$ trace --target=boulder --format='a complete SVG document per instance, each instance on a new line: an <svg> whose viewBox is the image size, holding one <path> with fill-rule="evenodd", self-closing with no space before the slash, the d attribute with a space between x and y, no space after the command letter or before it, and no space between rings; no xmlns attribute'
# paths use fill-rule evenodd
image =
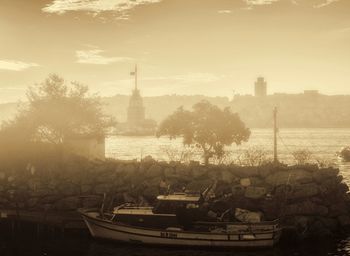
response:
<svg viewBox="0 0 350 256"><path fill-rule="evenodd" d="M347 215L348 213L348 205L343 201L335 203L333 203L329 208L329 216L334 217L340 216L343 215Z"/></svg>
<svg viewBox="0 0 350 256"><path fill-rule="evenodd" d="M111 188L111 184L97 184L96 186L95 184L94 191L97 195L99 195L110 192Z"/></svg>
<svg viewBox="0 0 350 256"><path fill-rule="evenodd" d="M67 182L63 182L58 185L58 189L59 193L60 193L65 196L70 196L74 195L79 194L80 190L80 186Z"/></svg>
<svg viewBox="0 0 350 256"><path fill-rule="evenodd" d="M286 216L287 215L292 215L290 216L296 215L300 215L323 216L327 216L328 212L329 212L328 208L322 205L318 205L309 200L305 201L288 205L284 207Z"/></svg>
<svg viewBox="0 0 350 256"><path fill-rule="evenodd" d="M153 164L146 172L146 176L147 178L151 178L158 177L158 178L162 176L162 167L158 164Z"/></svg>
<svg viewBox="0 0 350 256"><path fill-rule="evenodd" d="M288 184L300 184L311 183L313 179L312 173L309 172L301 169L297 169L295 170L285 171L281 171L268 175L265 180L266 182L267 183L273 186L276 186Z"/></svg>
<svg viewBox="0 0 350 256"><path fill-rule="evenodd" d="M212 219L216 219L218 216L216 212L209 210L207 214L208 217Z"/></svg>
<svg viewBox="0 0 350 256"><path fill-rule="evenodd" d="M250 178L242 178L240 181L240 185L243 187L247 187L251 186L251 182Z"/></svg>
<svg viewBox="0 0 350 256"><path fill-rule="evenodd" d="M64 198L58 201L54 204L54 207L55 209L60 211L60 210L64 211L67 210L75 210L79 208L80 206L81 201L79 197L73 196L71 197Z"/></svg>
<svg viewBox="0 0 350 256"><path fill-rule="evenodd" d="M272 171L271 168L264 167L260 167L258 170L258 173L259 177L264 179L269 175L270 175Z"/></svg>
<svg viewBox="0 0 350 256"><path fill-rule="evenodd" d="M44 189L39 189L32 191L31 190L28 194L33 197L40 197L40 198L52 195L54 195L57 191L52 190L47 188L42 188ZM72 195L75 193L70 194Z"/></svg>
<svg viewBox="0 0 350 256"><path fill-rule="evenodd" d="M253 223L258 223L262 221L263 215L261 212L251 212L251 211L239 208L236 208L235 211L235 218L240 221L242 222Z"/></svg>
<svg viewBox="0 0 350 256"><path fill-rule="evenodd" d="M128 163L129 164L124 164L122 168L124 172L128 174L128 175L132 175L136 170L137 169L134 164Z"/></svg>
<svg viewBox="0 0 350 256"><path fill-rule="evenodd" d="M211 179L208 178L204 179L194 180L186 185L186 190L196 192L204 191L207 188L213 184L213 181Z"/></svg>
<svg viewBox="0 0 350 256"><path fill-rule="evenodd" d="M178 164L176 167L176 173L180 176L191 176L191 169L188 165Z"/></svg>
<svg viewBox="0 0 350 256"><path fill-rule="evenodd" d="M177 175L176 169L172 167L169 167L165 168L163 172L165 177L176 177Z"/></svg>
<svg viewBox="0 0 350 256"><path fill-rule="evenodd" d="M144 184L149 187L154 187L158 188L161 180L162 180L161 177L157 176L157 177L150 178L144 181L143 184Z"/></svg>
<svg viewBox="0 0 350 256"><path fill-rule="evenodd" d="M240 177L241 178L247 178L257 176L259 176L259 169L256 167L244 167L240 166L232 169L232 173L236 176Z"/></svg>
<svg viewBox="0 0 350 256"><path fill-rule="evenodd" d="M87 208L93 208L100 207L102 203L103 200L101 196L90 196L82 198L82 207Z"/></svg>
<svg viewBox="0 0 350 256"><path fill-rule="evenodd" d="M127 193L126 192L122 194L124 204L125 203L136 203L136 202L135 198L134 198Z"/></svg>
<svg viewBox="0 0 350 256"><path fill-rule="evenodd" d="M295 216L291 219L293 219L293 226L297 228L297 230L301 233L308 229L308 227L310 224L313 218L314 217L304 216Z"/></svg>
<svg viewBox="0 0 350 256"><path fill-rule="evenodd" d="M156 163L156 160L151 157L153 156L147 155L146 157L142 158L142 165L146 165L147 167L152 165L152 164Z"/></svg>
<svg viewBox="0 0 350 256"><path fill-rule="evenodd" d="M324 238L331 237L333 236L333 232L321 221L317 219L312 224L307 232L310 237L317 238Z"/></svg>
<svg viewBox="0 0 350 256"><path fill-rule="evenodd" d="M15 176L10 176L7 178L7 182L10 183L14 182L15 180Z"/></svg>
<svg viewBox="0 0 350 256"><path fill-rule="evenodd" d="M320 169L313 172L313 177L316 182L321 183L325 180L332 178L335 178L339 173L339 169L335 168L322 168L324 169Z"/></svg>
<svg viewBox="0 0 350 256"><path fill-rule="evenodd" d="M337 219L339 223L342 227L350 227L350 216L348 215L341 215L337 217Z"/></svg>
<svg viewBox="0 0 350 256"><path fill-rule="evenodd" d="M0 172L0 180L5 180L6 176L5 172Z"/></svg>
<svg viewBox="0 0 350 256"><path fill-rule="evenodd" d="M218 183L215 189L215 196L220 197L226 195L228 195L232 193L232 189L230 184L227 182L222 181Z"/></svg>
<svg viewBox="0 0 350 256"><path fill-rule="evenodd" d="M337 178L335 177L330 177L330 178L323 180L321 184L319 185L319 189L322 194L327 195L331 195L335 193L338 189L340 184Z"/></svg>
<svg viewBox="0 0 350 256"><path fill-rule="evenodd" d="M233 185L231 191L232 189L232 195L236 197L240 197L244 195L245 191L245 187L244 187L240 185Z"/></svg>
<svg viewBox="0 0 350 256"><path fill-rule="evenodd" d="M8 202L8 199L4 198L6 197L0 196L0 205L4 205L8 204L9 200Z"/></svg>
<svg viewBox="0 0 350 256"><path fill-rule="evenodd" d="M250 179L249 177L252 186L264 186L265 184L264 180L258 177L251 177Z"/></svg>
<svg viewBox="0 0 350 256"><path fill-rule="evenodd" d="M265 197L265 196L267 192L265 187L262 187L250 186L245 189L245 194L243 195L247 198L254 199L259 199Z"/></svg>
<svg viewBox="0 0 350 256"><path fill-rule="evenodd" d="M318 220L328 229L333 232L337 230L338 228L338 220L334 218L324 217L317 217L317 221Z"/></svg>
<svg viewBox="0 0 350 256"><path fill-rule="evenodd" d="M159 194L159 189L156 187L147 187L143 192L143 197L149 202L154 202L154 201Z"/></svg>
<svg viewBox="0 0 350 256"><path fill-rule="evenodd" d="M297 185L292 188L292 192L288 195L288 198L295 199L310 197L316 196L319 192L319 190L317 184L313 183L309 183L307 184L303 184Z"/></svg>
<svg viewBox="0 0 350 256"><path fill-rule="evenodd" d="M92 192L93 186L90 184L81 184L80 186L80 190L82 194L88 194Z"/></svg>
<svg viewBox="0 0 350 256"><path fill-rule="evenodd" d="M42 197L40 199L40 204L51 204L55 202L60 200L63 197L59 195L46 195L48 196Z"/></svg>
<svg viewBox="0 0 350 256"><path fill-rule="evenodd" d="M39 202L39 198L35 197L31 197L33 198L29 198L25 203L27 208L28 207L29 208L33 208L37 206Z"/></svg>
<svg viewBox="0 0 350 256"><path fill-rule="evenodd" d="M194 165L196 166L193 166L191 170L192 172L192 176L194 179L198 178L207 174L207 168L203 166L198 165Z"/></svg>
<svg viewBox="0 0 350 256"><path fill-rule="evenodd" d="M104 173L103 175L99 175L95 178L94 182L97 183L108 183L112 181L113 180L114 180L116 173L112 172L114 173Z"/></svg>
<svg viewBox="0 0 350 256"><path fill-rule="evenodd" d="M275 200L262 200L260 208L264 214L266 219L269 220L273 220L279 218L283 209L281 206L281 204L279 201Z"/></svg>

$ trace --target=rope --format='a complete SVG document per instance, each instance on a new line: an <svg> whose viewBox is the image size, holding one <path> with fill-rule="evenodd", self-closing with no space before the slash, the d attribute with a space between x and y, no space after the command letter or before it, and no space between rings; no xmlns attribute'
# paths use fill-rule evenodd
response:
<svg viewBox="0 0 350 256"><path fill-rule="evenodd" d="M279 132L277 133L278 137L282 143L283 146L285 147L289 154L293 155L293 153L289 148L284 142L284 141L281 136Z"/></svg>

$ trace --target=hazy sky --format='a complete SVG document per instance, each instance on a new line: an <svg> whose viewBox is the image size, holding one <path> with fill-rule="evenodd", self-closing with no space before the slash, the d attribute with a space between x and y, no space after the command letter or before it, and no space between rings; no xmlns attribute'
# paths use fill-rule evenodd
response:
<svg viewBox="0 0 350 256"><path fill-rule="evenodd" d="M317 89L326 94L350 94L350 0L82 0L0 0L0 102L13 101L23 98L27 86L42 81L50 73L57 73L67 79L83 82L102 95L129 94L133 85L129 74L135 62L139 64L141 93L146 96L168 94L200 94L224 96L232 96L234 90L240 94L252 93L254 81L259 74L265 76L268 82L268 93L281 92L296 93L308 89Z"/></svg>

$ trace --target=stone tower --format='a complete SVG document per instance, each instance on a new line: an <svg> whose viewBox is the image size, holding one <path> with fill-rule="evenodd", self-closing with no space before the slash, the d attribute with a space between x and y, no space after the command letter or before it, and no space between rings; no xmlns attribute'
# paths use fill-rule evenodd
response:
<svg viewBox="0 0 350 256"><path fill-rule="evenodd" d="M129 105L127 111L127 120L128 124L132 126L136 126L143 122L145 119L145 110L143 104L143 100L141 96L140 92L137 86L137 66L135 66L135 71L131 72L130 74L135 77L135 86L129 101Z"/></svg>

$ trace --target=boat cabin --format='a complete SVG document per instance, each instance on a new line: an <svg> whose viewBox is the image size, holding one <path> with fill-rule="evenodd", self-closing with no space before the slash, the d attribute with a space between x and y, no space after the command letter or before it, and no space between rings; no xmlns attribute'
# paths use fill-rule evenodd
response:
<svg viewBox="0 0 350 256"><path fill-rule="evenodd" d="M180 228L189 227L198 214L202 199L201 195L196 194L177 193L169 195L161 195L157 197L157 202L155 207L140 207L128 205L122 205L114 209L113 214L113 221L114 221L128 225L146 227L161 228L178 227Z"/></svg>
<svg viewBox="0 0 350 256"><path fill-rule="evenodd" d="M179 210L180 209L192 209L199 208L199 205L201 201L201 196L199 195L191 195L183 193L179 194L180 193L176 194L166 195L161 195L157 197L157 203L155 207L153 209L153 213L158 214L176 214Z"/></svg>

